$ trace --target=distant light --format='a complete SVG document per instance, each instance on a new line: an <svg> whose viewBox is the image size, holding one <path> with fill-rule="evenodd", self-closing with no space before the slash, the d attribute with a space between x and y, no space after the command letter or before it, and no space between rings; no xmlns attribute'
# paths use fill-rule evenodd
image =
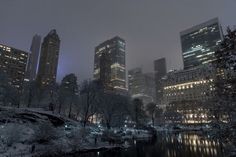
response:
<svg viewBox="0 0 236 157"><path fill-rule="evenodd" d="M29 82L29 79L26 79L25 77L24 81Z"/></svg>

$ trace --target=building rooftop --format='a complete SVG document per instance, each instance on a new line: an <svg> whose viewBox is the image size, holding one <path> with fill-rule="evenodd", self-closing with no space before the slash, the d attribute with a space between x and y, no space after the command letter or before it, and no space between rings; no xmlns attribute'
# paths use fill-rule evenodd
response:
<svg viewBox="0 0 236 157"><path fill-rule="evenodd" d="M217 17L215 18L214 18L200 24L193 26L192 27L180 32L181 37L182 36L190 33L196 30L198 30L206 26L213 25L211 24L219 23L219 18Z"/></svg>

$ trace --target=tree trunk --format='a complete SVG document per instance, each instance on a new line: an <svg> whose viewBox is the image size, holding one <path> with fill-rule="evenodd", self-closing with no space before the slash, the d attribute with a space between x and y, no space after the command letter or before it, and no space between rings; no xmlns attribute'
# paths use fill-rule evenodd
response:
<svg viewBox="0 0 236 157"><path fill-rule="evenodd" d="M69 110L69 114L68 117L71 118L71 112L72 108L72 104L71 102Z"/></svg>
<svg viewBox="0 0 236 157"><path fill-rule="evenodd" d="M32 96L31 91L29 91L29 95L27 107L29 108L31 106Z"/></svg>
<svg viewBox="0 0 236 157"><path fill-rule="evenodd" d="M83 127L85 128L87 121L85 118L83 121Z"/></svg>
<svg viewBox="0 0 236 157"><path fill-rule="evenodd" d="M152 124L154 128L154 115L152 113Z"/></svg>
<svg viewBox="0 0 236 157"><path fill-rule="evenodd" d="M87 103L86 101L87 107L86 105L86 110L83 123L83 127L85 128L88 118L86 117L88 117L89 107L90 106L89 101L90 100L89 93L87 93Z"/></svg>
<svg viewBox="0 0 236 157"><path fill-rule="evenodd" d="M108 130L110 130L111 126L110 127L110 122L107 121L106 124Z"/></svg>

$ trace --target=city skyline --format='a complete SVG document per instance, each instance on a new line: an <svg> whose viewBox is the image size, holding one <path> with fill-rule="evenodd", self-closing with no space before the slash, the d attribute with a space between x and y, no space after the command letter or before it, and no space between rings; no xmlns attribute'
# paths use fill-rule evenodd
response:
<svg viewBox="0 0 236 157"><path fill-rule="evenodd" d="M181 47L179 33L181 31L208 20L217 16L222 21L223 31L227 25L235 25L235 22L230 22L234 12L232 7L235 2L231 1L223 2L210 0L206 1L203 7L201 3L202 12L199 11L197 2L192 2L182 1L175 5L176 2L172 2L173 6L168 7L173 11L170 13L160 8L169 4L171 2L165 2L158 6L159 2L154 2L150 1L147 3L141 2L137 2L134 8L131 2L108 2L104 1L99 3L90 1L88 2L76 2L66 3L62 1L57 1L56 5L53 1L47 3L41 2L32 2L24 0L27 3L15 2L3 1L1 7L1 14L5 20L0 31L1 35L0 40L2 44L9 45L25 51L29 50L31 40L34 34L45 36L48 31L54 28L57 29L58 33L62 40L61 49L59 60L58 76L57 81L61 81L62 77L69 73L75 73L78 77L80 81L87 78L92 78L93 70L93 59L94 47L103 41L112 37L118 35L125 39L127 44L127 68L128 70L138 66L142 66L145 72L153 71L153 60L163 57L167 58L167 64L168 70L175 68L176 69L182 68L182 64ZM89 14L85 14L92 4L97 5L97 9L93 8ZM106 6L111 6L106 12L99 11ZM170 21L166 19L171 16L177 17ZM186 15L186 11L191 11L192 16ZM56 8L63 5L63 11ZM166 14L165 18L161 17L162 13ZM185 11L180 12L184 7ZM212 6L216 8L212 11ZM28 14L29 10L33 14ZM33 10L38 11L35 14ZM167 31L161 31L165 28ZM15 38L16 35L21 38ZM30 21L28 24L25 20ZM175 20L180 21L178 24ZM145 4L144 8L141 6ZM121 8L122 13L119 12Z"/></svg>
<svg viewBox="0 0 236 157"><path fill-rule="evenodd" d="M236 155L236 25L235 14L236 0L200 0L196 1L184 0L175 1L171 0L120 0L116 1L106 0L1 0L0 7L1 26L0 31L0 156L12 157L45 156L108 157L154 157L158 156L167 157L227 157Z"/></svg>

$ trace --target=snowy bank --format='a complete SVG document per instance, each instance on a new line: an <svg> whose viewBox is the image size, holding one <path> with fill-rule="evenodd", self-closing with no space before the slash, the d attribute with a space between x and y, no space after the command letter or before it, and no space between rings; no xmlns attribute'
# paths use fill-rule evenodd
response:
<svg viewBox="0 0 236 157"><path fill-rule="evenodd" d="M116 144L111 145L107 142L103 141L92 133L96 129L92 127L83 128L79 122L71 120L65 117L49 112L41 111L37 109L20 109L12 108L0 107L0 152L1 156L52 156L85 152L95 150L121 148L124 146Z"/></svg>

